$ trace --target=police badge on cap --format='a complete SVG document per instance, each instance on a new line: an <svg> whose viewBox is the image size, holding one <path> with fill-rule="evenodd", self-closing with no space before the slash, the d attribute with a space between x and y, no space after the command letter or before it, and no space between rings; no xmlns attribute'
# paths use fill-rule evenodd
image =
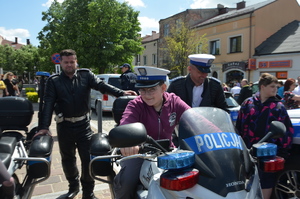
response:
<svg viewBox="0 0 300 199"><path fill-rule="evenodd" d="M135 85L136 88L148 88L153 87L157 85L161 82L165 82L166 81L168 77L166 75L170 73L170 71L165 69L147 66L136 66L134 69L134 70L137 74L137 82Z"/></svg>
<svg viewBox="0 0 300 199"><path fill-rule="evenodd" d="M210 69L211 65L215 58L215 56L208 54L193 54L188 56L189 60L190 58L190 63L195 66L196 66L198 70L204 73L210 73L211 71Z"/></svg>

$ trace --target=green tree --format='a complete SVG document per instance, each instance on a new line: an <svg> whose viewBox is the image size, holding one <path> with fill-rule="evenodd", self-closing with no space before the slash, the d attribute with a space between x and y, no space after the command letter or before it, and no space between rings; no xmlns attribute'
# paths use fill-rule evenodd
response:
<svg viewBox="0 0 300 199"><path fill-rule="evenodd" d="M115 0L66 0L61 4L55 0L47 11L43 13L42 21L47 21L47 25L40 32L38 37L40 41L40 47L43 51L43 55L47 54L50 56L55 53L67 48L74 49L78 55L78 62L80 67L91 68L96 69L98 73L111 72L115 66L120 65L126 62L131 62L134 55L142 52L141 42L137 34L141 30L139 26L138 17L139 12L135 11L126 3L120 3Z"/></svg>
<svg viewBox="0 0 300 199"><path fill-rule="evenodd" d="M0 45L0 67L3 68L4 72L6 70L10 70L11 66L13 62L13 55L15 52L15 51L12 46L7 45L3 46L4 45Z"/></svg>
<svg viewBox="0 0 300 199"><path fill-rule="evenodd" d="M0 66L5 72L10 71L14 72L16 75L20 76L24 76L24 74L30 74L30 77L33 77L35 72L41 68L41 60L44 59L40 56L38 48L31 45L25 45L21 47L22 48L16 50L12 47L7 45L4 46L0 45Z"/></svg>
<svg viewBox="0 0 300 199"><path fill-rule="evenodd" d="M180 23L176 25L178 26L173 26L170 31L170 36L165 37L166 45L167 43L167 48L165 49L170 59L170 65L169 67L171 71L175 71L179 74L174 74L177 75L184 75L184 71L187 65L188 54L189 55L195 53L206 53L207 51L207 38L203 35L199 35L193 30L189 27L187 23L183 22Z"/></svg>

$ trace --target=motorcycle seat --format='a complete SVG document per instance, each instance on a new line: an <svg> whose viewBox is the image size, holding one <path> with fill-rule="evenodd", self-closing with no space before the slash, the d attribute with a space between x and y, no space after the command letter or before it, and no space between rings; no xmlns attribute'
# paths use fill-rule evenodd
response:
<svg viewBox="0 0 300 199"><path fill-rule="evenodd" d="M9 167L11 160L12 155L8 153L0 153L0 158L3 163L6 167L6 168L10 168Z"/></svg>
<svg viewBox="0 0 300 199"><path fill-rule="evenodd" d="M11 157L13 153L17 143L17 139L14 137L10 137L2 136L0 140L0 158L3 162L4 164L8 169L11 159Z"/></svg>

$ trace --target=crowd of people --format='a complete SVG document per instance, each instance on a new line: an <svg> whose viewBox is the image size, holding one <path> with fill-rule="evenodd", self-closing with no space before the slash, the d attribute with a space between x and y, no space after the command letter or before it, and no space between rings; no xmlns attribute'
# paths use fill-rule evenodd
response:
<svg viewBox="0 0 300 199"><path fill-rule="evenodd" d="M212 63L216 57L208 54L194 54L188 56L190 62L187 67L188 75L176 79L167 87L167 76L170 71L153 67L135 67L136 74L131 70L131 66L127 63L120 66L122 72L121 77L122 90L117 88L99 79L88 69L78 68L76 51L69 49L60 51L62 73L53 75L48 78L45 89L44 103L39 123L37 135L51 135L49 128L54 110L56 117L56 126L63 170L69 185L69 189L64 198L74 198L78 193L81 184L84 199L97 199L93 192L95 183L93 178L89 174L89 167L90 157L89 150L90 140L93 133L90 126L89 108L90 90L93 89L119 97L123 95L137 95L135 99L129 102L122 117L120 125L136 122L140 122L144 124L149 135L156 139L166 138L172 140L172 134L183 112L192 107L206 106L219 108L228 112L224 91L231 92L241 106L236 124L237 133L242 136L248 149L267 133L272 121L280 121L285 124L287 131L285 137L270 141L278 145L281 155L288 156L294 131L289 117L286 110L298 107L300 99L300 90L294 79L290 78L282 86L282 98L277 91L278 81L272 74L261 74L258 85L259 91L253 94L251 82L246 79L236 82L232 88L212 77L208 77ZM132 159L122 162L120 173L116 177L114 183L116 198L133 198L134 191L139 179L139 171L143 160ZM268 199L275 183L275 175L268 175L263 172L259 172L264 199ZM19 91L15 87L12 73L8 72L4 76L5 89L3 89L3 96L18 95ZM121 152L125 157L138 153L138 147L121 148ZM76 165L76 150L78 151L81 162L81 175Z"/></svg>
<svg viewBox="0 0 300 199"><path fill-rule="evenodd" d="M12 96L16 96L20 95L19 87L18 83L19 83L17 79L13 73L12 72L8 72L3 75L0 75L0 97Z"/></svg>

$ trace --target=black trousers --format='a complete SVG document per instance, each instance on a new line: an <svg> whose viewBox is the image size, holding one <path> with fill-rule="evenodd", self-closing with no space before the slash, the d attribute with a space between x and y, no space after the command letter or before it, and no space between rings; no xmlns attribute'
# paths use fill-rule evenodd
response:
<svg viewBox="0 0 300 199"><path fill-rule="evenodd" d="M82 191L85 193L92 193L94 188L95 182L93 178L89 174L89 168L90 156L89 152L90 144L90 140L93 133L90 127L90 122L88 118L84 120L79 122L73 123L66 121L57 124L57 132L63 170L67 179L69 183L70 188L79 187L79 172L76 163L76 149L78 150L79 156L81 160L81 175L80 180L82 187Z"/></svg>

